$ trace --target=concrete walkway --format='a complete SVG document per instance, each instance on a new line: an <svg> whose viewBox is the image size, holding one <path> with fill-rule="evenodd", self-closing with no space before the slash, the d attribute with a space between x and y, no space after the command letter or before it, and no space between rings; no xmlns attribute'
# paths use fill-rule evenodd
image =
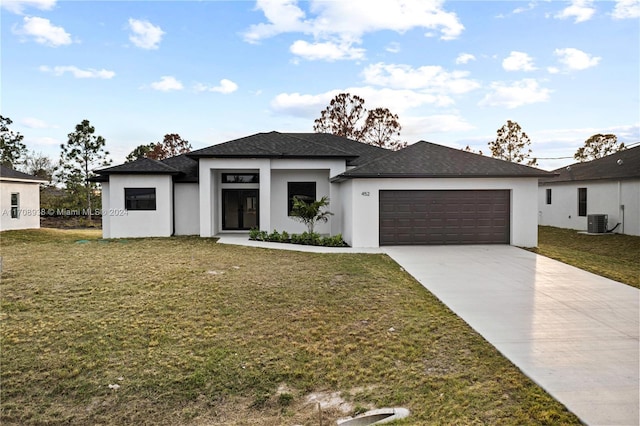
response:
<svg viewBox="0 0 640 426"><path fill-rule="evenodd" d="M639 425L639 419L639 306L640 294L639 290L512 246L421 246L417 247L384 247L384 251L525 373L588 425Z"/></svg>
<svg viewBox="0 0 640 426"><path fill-rule="evenodd" d="M639 425L640 375L639 342L640 316L640 290L512 246L401 246L366 249L313 247L289 244L249 241L247 234L220 234L218 243L321 253L386 253L532 379L588 425Z"/></svg>

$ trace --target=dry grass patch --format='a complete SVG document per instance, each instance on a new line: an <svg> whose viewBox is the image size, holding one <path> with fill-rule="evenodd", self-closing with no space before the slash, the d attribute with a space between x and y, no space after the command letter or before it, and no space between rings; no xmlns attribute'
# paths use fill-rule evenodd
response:
<svg viewBox="0 0 640 426"><path fill-rule="evenodd" d="M310 395L338 395L349 404L324 407L324 424L346 415L344 406L355 412L374 407L405 406L413 412L406 424L579 424L577 419L524 375L385 255L317 254L217 245L214 240L195 238L100 240L97 231L40 230L0 233L4 261L1 286L1 424L116 424L269 425L318 424L316 401Z"/></svg>
<svg viewBox="0 0 640 426"><path fill-rule="evenodd" d="M533 251L537 253L563 262L602 276L636 287L640 289L640 237L620 234L592 235L586 235L574 230L545 226L539 226L539 247Z"/></svg>

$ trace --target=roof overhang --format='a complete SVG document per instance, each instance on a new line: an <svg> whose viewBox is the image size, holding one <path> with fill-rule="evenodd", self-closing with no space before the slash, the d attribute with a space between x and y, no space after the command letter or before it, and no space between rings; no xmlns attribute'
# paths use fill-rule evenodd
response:
<svg viewBox="0 0 640 426"><path fill-rule="evenodd" d="M492 174L358 174L352 175L347 172L339 175L331 179L331 182L340 182L352 179L363 179L386 178L396 179L405 178L411 179L426 178L434 179L435 178L487 178L536 178L540 179L546 177L553 176L554 174L547 173L543 174L538 174L534 173L530 174L506 175Z"/></svg>

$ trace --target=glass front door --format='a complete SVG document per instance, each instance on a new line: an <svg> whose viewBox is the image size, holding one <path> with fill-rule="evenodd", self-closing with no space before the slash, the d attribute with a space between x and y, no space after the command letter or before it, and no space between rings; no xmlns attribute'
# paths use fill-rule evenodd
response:
<svg viewBox="0 0 640 426"><path fill-rule="evenodd" d="M223 213L222 222L222 230L247 230L259 227L258 189L222 189L222 209Z"/></svg>

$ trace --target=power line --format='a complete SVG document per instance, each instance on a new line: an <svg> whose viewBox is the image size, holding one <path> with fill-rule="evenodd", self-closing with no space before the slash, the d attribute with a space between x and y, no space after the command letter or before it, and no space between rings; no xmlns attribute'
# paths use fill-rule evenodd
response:
<svg viewBox="0 0 640 426"><path fill-rule="evenodd" d="M565 156L563 157L536 157L536 159L541 160L551 160L570 159L574 159L574 157L572 156ZM634 147L632 146L640 145L640 142L635 142L624 146L626 147L624 148Z"/></svg>

